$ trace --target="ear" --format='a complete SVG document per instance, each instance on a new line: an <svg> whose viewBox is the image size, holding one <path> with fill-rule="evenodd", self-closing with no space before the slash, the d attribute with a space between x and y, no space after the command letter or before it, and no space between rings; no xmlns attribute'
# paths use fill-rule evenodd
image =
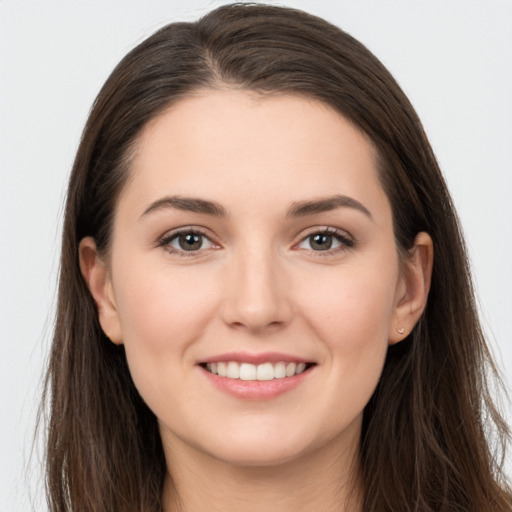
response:
<svg viewBox="0 0 512 512"><path fill-rule="evenodd" d="M122 344L122 338L121 325L114 295L110 273L107 266L98 253L94 239L91 237L87 237L81 240L79 247L79 259L81 272L87 284L97 306L100 325L106 336L114 343L119 345Z"/></svg>
<svg viewBox="0 0 512 512"><path fill-rule="evenodd" d="M407 337L414 327L425 309L430 288L433 263L433 243L431 238L426 232L420 232L416 237L415 242L404 263L401 276L397 288L396 302L395 309L388 336L389 344L394 344Z"/></svg>

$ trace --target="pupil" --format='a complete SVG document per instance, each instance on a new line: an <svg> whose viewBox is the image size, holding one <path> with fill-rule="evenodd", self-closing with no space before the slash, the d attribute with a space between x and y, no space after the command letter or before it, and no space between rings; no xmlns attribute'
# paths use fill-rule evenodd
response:
<svg viewBox="0 0 512 512"><path fill-rule="evenodd" d="M202 244L201 236L196 234L189 233L184 235L180 236L179 243L182 249L189 251L199 249Z"/></svg>
<svg viewBox="0 0 512 512"><path fill-rule="evenodd" d="M332 237L331 235L323 234L317 234L312 237L312 240L313 238L311 245L313 249L324 250L328 250L332 245Z"/></svg>

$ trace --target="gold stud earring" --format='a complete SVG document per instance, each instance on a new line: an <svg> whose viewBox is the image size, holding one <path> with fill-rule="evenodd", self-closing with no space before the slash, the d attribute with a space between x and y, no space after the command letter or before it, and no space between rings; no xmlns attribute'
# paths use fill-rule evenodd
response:
<svg viewBox="0 0 512 512"><path fill-rule="evenodd" d="M401 335L403 335L405 331L405 329L403 328L397 328L397 332Z"/></svg>

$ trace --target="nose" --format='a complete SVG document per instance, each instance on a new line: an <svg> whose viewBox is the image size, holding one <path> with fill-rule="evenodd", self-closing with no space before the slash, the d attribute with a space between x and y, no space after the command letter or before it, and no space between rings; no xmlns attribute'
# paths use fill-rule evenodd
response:
<svg viewBox="0 0 512 512"><path fill-rule="evenodd" d="M225 291L226 291L223 314L225 323L234 328L245 329L254 333L259 333L276 330L288 324L292 316L292 307L289 295L289 288L286 283L285 273L277 255L273 254L271 250L264 252L260 250L245 250L234 256L229 265L230 269Z"/></svg>

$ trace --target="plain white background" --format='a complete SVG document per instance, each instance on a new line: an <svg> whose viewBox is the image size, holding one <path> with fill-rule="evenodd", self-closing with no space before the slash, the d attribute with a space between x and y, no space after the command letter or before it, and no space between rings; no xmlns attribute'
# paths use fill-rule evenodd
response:
<svg viewBox="0 0 512 512"><path fill-rule="evenodd" d="M190 21L223 2L200 0L89 0L85 2L59 0L0 0L0 227L1 241L0 306L2 331L0 369L0 512L45 511L37 450L30 460L33 432L41 385L41 376L51 335L58 260L61 216L66 180L90 105L110 71L126 52L162 25L175 20ZM456 204L469 245L485 328L509 386L512 382L512 354L510 320L512 313L512 92L512 0L290 0L283 3L325 17L362 41L387 65L410 98L419 113L443 169ZM510 405L505 408L510 419Z"/></svg>

